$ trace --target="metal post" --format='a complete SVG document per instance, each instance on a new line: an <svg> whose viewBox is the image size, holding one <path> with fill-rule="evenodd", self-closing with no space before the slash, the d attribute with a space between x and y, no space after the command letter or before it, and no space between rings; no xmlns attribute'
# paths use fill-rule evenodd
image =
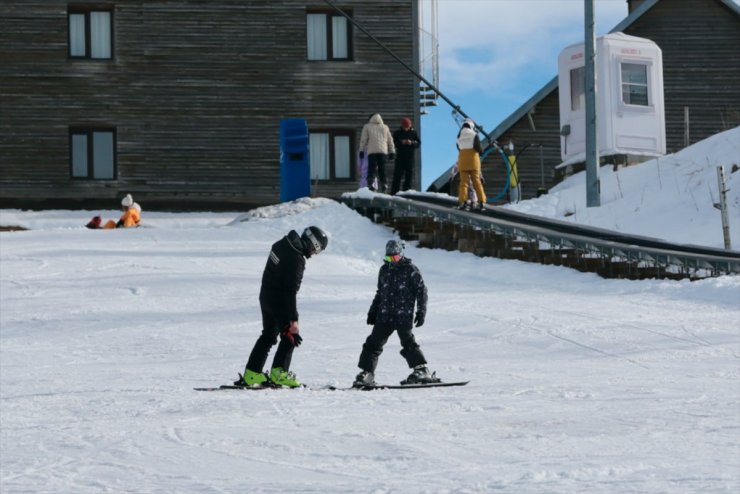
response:
<svg viewBox="0 0 740 494"><path fill-rule="evenodd" d="M587 207L600 207L599 153L597 135L596 83L594 12L593 0L585 0L585 95L586 117L586 181Z"/></svg>
<svg viewBox="0 0 740 494"><path fill-rule="evenodd" d="M719 203L721 214L724 243L725 249L731 250L731 243L729 222L727 206L726 191L727 193L724 170L724 166L717 167L720 203Z"/></svg>
<svg viewBox="0 0 740 494"><path fill-rule="evenodd" d="M685 105L684 110L684 147L688 147L690 144L690 126L689 107Z"/></svg>
<svg viewBox="0 0 740 494"><path fill-rule="evenodd" d="M543 145L541 144L540 143L539 148L540 167L541 183L541 187L544 191L545 186L544 175L544 164L543 149Z"/></svg>

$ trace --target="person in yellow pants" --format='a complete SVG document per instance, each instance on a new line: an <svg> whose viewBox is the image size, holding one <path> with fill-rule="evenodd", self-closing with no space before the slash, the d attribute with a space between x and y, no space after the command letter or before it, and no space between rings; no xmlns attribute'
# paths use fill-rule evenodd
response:
<svg viewBox="0 0 740 494"><path fill-rule="evenodd" d="M486 197L481 180L481 165L480 156L483 151L478 134L475 130L475 123L470 119L466 119L463 123L462 127L457 137L458 159L457 163L460 176L460 184L458 198L458 209L465 209L468 195L469 182L471 183L478 197L478 201L473 207L474 210L481 210L486 201Z"/></svg>
<svg viewBox="0 0 740 494"><path fill-rule="evenodd" d="M516 157L512 155L508 157L510 166L509 185L509 203L518 203L521 198L521 191L518 173Z"/></svg>

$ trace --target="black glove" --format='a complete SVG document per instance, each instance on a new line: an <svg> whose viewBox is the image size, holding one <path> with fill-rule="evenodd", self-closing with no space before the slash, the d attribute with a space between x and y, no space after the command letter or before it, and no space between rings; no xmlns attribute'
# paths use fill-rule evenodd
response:
<svg viewBox="0 0 740 494"><path fill-rule="evenodd" d="M299 333L291 333L289 329L285 329L281 335L282 337L286 339L295 347L300 346L303 340Z"/></svg>
<svg viewBox="0 0 740 494"><path fill-rule="evenodd" d="M364 159L365 155L364 151L360 151L359 156L361 160Z"/></svg>
<svg viewBox="0 0 740 494"><path fill-rule="evenodd" d="M368 321L366 321L368 325L375 325L376 319L376 317L374 313L368 313L367 320Z"/></svg>
<svg viewBox="0 0 740 494"><path fill-rule="evenodd" d="M425 313L420 311L419 310L416 314L414 321L416 327L420 327L424 324L425 318Z"/></svg>
<svg viewBox="0 0 740 494"><path fill-rule="evenodd" d="M396 155L392 153L388 155L388 160L390 161L394 161L396 159Z"/></svg>

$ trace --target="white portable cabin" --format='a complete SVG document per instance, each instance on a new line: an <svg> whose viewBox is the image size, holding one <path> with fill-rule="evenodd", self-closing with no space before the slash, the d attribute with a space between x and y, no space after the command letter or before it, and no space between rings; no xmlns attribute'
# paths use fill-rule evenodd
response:
<svg viewBox="0 0 740 494"><path fill-rule="evenodd" d="M651 157L664 155L666 151L662 59L661 49L651 40L617 33L596 38L596 84L597 136L600 156L622 155ZM558 59L558 72L561 134L561 154L563 165L585 161L585 45L581 43L564 48Z"/></svg>

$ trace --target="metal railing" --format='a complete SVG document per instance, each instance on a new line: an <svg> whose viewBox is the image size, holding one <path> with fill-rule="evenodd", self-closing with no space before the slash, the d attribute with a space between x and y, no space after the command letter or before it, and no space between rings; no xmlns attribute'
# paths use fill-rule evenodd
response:
<svg viewBox="0 0 740 494"><path fill-rule="evenodd" d="M551 264L561 264L584 271L592 271L608 277L642 278L647 277L696 279L719 275L740 273L740 252L693 245L675 244L654 238L632 235L545 218L533 216L497 207L486 207L484 211L477 213L454 209L455 198L446 199L442 196L412 195L363 197L346 194L341 201L374 219L402 229L400 218L412 219L410 231L400 232L410 237L421 237L420 245L434 247L434 242L430 238L436 230L441 230L445 224L467 229L467 233L460 232L468 250L488 255ZM501 240L494 249L485 243ZM481 244L470 247L471 242Z"/></svg>

